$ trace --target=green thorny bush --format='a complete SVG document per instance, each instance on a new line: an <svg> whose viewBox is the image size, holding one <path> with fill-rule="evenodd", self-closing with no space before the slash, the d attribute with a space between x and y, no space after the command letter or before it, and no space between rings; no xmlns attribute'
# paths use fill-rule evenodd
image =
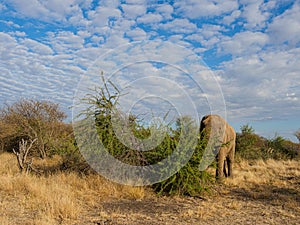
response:
<svg viewBox="0 0 300 225"><path fill-rule="evenodd" d="M176 128L173 132L174 136L170 137L174 143L171 148L166 148L161 151L160 155L164 157L168 151L174 151L174 149L181 146L184 148L179 151L183 153L182 157L183 161L188 154L192 152L191 156L187 163L181 168L176 173L166 180L162 181L159 183L153 185L154 190L159 194L180 195L196 196L200 196L203 191L209 191L209 187L211 183L213 176L206 171L199 171L199 165L203 155L204 149L206 146L207 139L203 139L197 138L196 142L190 139L189 135L186 134L191 130L195 129L195 121L189 117L183 117L176 120ZM181 136L184 136L183 143L179 144L182 141ZM186 126L182 125L185 124Z"/></svg>
<svg viewBox="0 0 300 225"><path fill-rule="evenodd" d="M153 140L157 138L155 135L161 135L161 132L152 132L156 129L160 130L161 124L155 124L154 127L143 126L138 117L134 115L124 116L124 113L115 110L118 103L120 93L117 87L110 81L106 81L102 73L103 86L95 90L95 94L87 96L83 101L91 106L83 114L87 117L93 117L95 121L98 138L108 152L117 159L125 163L137 166L142 166L153 165L163 160L171 160L171 155L175 153L179 162L171 162L175 168L174 175L167 179L151 186L159 194L199 196L202 191L207 190L212 177L206 172L199 171L199 164L205 143L198 138L192 137L190 130L197 128L195 121L186 115L176 120L176 127L168 126L164 131L164 137L161 142L153 149L146 151L140 151L144 146L134 142L138 139L144 139L154 135ZM123 136L128 136L132 149L120 141L116 133L116 128L113 121L118 124L121 124L121 127L117 127ZM188 160L184 167L180 169L179 165L182 160ZM185 157L188 153L191 156L189 160ZM121 129L123 124L126 129ZM179 151L175 151L179 147ZM163 174L165 171L161 171ZM92 151L90 154L93 155Z"/></svg>

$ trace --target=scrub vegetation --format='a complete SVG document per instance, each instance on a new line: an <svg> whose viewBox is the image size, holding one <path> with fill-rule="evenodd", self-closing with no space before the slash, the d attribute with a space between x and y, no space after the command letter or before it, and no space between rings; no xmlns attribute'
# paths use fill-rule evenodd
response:
<svg viewBox="0 0 300 225"><path fill-rule="evenodd" d="M180 224L211 224L222 223L221 217L227 217L229 222L242 223L249 221L255 223L277 223L289 221L292 225L299 221L300 183L300 168L299 164L300 144L289 141L280 136L269 139L258 136L250 125L244 125L237 134L236 147L236 162L234 166L234 178L227 178L222 184L215 181L214 164L204 171L199 171L199 164L207 142L200 137L194 138L190 135L197 127L194 120L187 116L175 119L174 126L167 126L162 143L148 151L138 151L145 147L136 141L160 134L162 124L158 123L145 126L137 115L129 115L127 120L121 111L113 111L118 103L118 89L108 81L104 86L95 92L95 95L83 99L92 107L81 113L87 118L94 118L98 137L109 153L119 160L131 165L142 166L158 163L162 160L169 160L170 154L177 154L179 161L194 150L185 166L180 169L179 165L175 165L177 172L166 180L146 187L139 187L120 185L107 180L93 170L81 155L76 142L71 124L65 122L66 116L59 108L58 104L47 101L22 99L16 103L3 107L0 112L0 224L171 224L175 223ZM117 116L119 122L126 123L127 130L121 130L124 136L134 135L131 143L134 150L120 141L113 127L111 115ZM181 146L180 153L176 152L177 146ZM185 137L183 142L181 136Z"/></svg>

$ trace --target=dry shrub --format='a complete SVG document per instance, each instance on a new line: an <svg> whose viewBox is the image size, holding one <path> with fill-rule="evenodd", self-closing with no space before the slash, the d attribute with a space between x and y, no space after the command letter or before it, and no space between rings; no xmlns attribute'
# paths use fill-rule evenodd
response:
<svg viewBox="0 0 300 225"><path fill-rule="evenodd" d="M22 139L26 140L37 140L29 154L41 156L43 158L65 149L65 145L64 143L69 141L71 133L71 126L62 122L66 117L65 113L61 111L58 104L47 101L21 99L11 105L7 105L0 109L0 150L3 151L11 152L13 148L16 149L19 147L19 143Z"/></svg>

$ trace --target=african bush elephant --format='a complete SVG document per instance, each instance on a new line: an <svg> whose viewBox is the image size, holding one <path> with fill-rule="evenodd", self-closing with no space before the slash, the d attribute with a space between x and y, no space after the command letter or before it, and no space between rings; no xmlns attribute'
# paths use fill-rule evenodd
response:
<svg viewBox="0 0 300 225"><path fill-rule="evenodd" d="M214 144L214 148L217 149L216 154L217 163L216 176L217 179L221 179L228 176L232 176L234 159L235 149L236 134L234 130L224 119L217 115L207 115L202 118L200 128L200 132L202 135L202 137L214 139L216 144ZM226 163L228 168L228 171L226 171Z"/></svg>

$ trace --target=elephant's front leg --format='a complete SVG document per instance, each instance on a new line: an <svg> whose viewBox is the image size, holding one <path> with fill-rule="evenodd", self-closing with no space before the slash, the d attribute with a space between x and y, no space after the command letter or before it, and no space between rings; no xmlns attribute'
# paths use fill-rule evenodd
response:
<svg viewBox="0 0 300 225"><path fill-rule="evenodd" d="M217 157L217 162L216 177L217 179L221 179L224 178L224 165L225 167L224 162L225 158L223 153L222 150L223 149L221 149Z"/></svg>

